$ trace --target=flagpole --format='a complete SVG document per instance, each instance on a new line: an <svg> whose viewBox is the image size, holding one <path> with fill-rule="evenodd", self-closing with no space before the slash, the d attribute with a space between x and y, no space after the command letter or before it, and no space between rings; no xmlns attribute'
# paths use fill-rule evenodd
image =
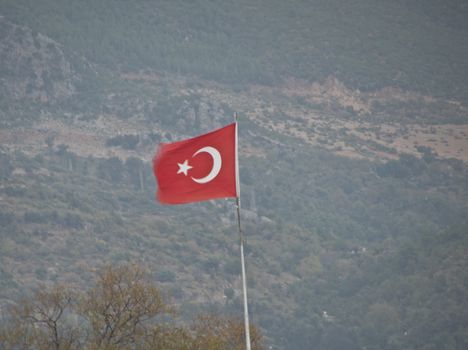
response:
<svg viewBox="0 0 468 350"><path fill-rule="evenodd" d="M238 230L239 234L240 243L241 265L242 282L243 296L244 318L245 334L245 340L246 350L251 350L251 348L249 318L248 306L247 293L246 274L244 254L244 240L243 233L241 225L240 206L240 186L239 177L238 154L238 133L237 113L234 115L236 123L235 141L236 163L236 184L237 194L236 198Z"/></svg>

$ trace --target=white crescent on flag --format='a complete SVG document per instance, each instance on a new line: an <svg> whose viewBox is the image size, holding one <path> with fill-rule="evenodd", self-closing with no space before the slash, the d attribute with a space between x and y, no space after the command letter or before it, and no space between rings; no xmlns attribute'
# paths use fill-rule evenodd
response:
<svg viewBox="0 0 468 350"><path fill-rule="evenodd" d="M213 180L219 173L221 169L222 163L222 159L220 154L218 150L213 147L209 146L202 148L195 152L192 156L193 157L200 153L207 153L212 157L213 161L213 165L211 170L208 174L208 175L202 178L196 178L192 177L192 180L200 184L204 184L209 182Z"/></svg>

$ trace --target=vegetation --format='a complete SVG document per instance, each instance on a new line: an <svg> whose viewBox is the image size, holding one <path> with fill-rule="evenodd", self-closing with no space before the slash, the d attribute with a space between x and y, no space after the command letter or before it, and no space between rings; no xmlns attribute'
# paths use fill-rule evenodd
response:
<svg viewBox="0 0 468 350"><path fill-rule="evenodd" d="M135 265L122 265L117 267L105 266L99 274L94 286L85 292L79 292L63 285L55 285L51 287L39 286L33 297L24 300L10 308L9 314L0 330L0 345L6 349L98 349L115 350L119 349L190 350L219 350L244 349L244 335L243 322L233 319L207 315L198 317L190 327L178 326L174 321L175 310L164 302L161 292L146 277L143 269ZM252 326L252 349L261 350L261 336L256 328Z"/></svg>
<svg viewBox="0 0 468 350"><path fill-rule="evenodd" d="M246 247L251 301L252 319L265 330L266 342L289 349L305 349L312 341L324 349L357 348L361 346L406 349L449 341L453 343L452 349L462 349L465 345L460 329L451 327L441 322L436 332L427 318L441 320L448 311L455 325L462 325L466 316L464 310L435 300L442 299L448 288L457 288L449 303L454 303L467 292L462 282L466 274L454 266L464 266L466 242L462 233L467 227L462 224L447 230L447 226L464 221L466 212L466 166L460 162L427 157L421 159L406 155L397 160L379 164L368 161L347 160L313 148L292 152L285 146L271 147L266 157L244 157L241 163L241 178L245 212L244 222L248 243ZM99 266L106 262L140 261L152 267L154 279L181 304L181 314L186 320L208 310L241 316L241 300L236 284L239 268L235 222L231 204L222 202L188 205L184 209L159 206L153 199L155 188L149 164L130 158L123 162L116 158L84 158L54 145L55 151L47 148L42 156L31 158L23 154L2 154L2 197L7 199L1 205L1 255L6 263L2 268L2 298L12 301L17 297L19 281L14 272L20 265L28 279L20 284L33 289L38 280L86 285L91 281L87 266ZM192 303L207 294L211 296L219 294L225 299ZM266 169L272 170L268 177L262 176ZM24 175L11 175L24 168Z"/></svg>
<svg viewBox="0 0 468 350"><path fill-rule="evenodd" d="M132 71L145 69L191 75L232 83L273 83L289 77L318 81L332 75L354 88L369 90L390 86L396 86L429 94L467 100L467 67L465 58L468 54L466 17L468 9L463 1L414 1L410 4L398 1L380 2L361 0L350 3L337 0L304 1L296 0L287 2L258 0L235 2L200 0L188 2L180 1L159 1L155 3L144 1L63 1L3 0L0 4L0 12L9 18L51 37L70 50L108 67Z"/></svg>
<svg viewBox="0 0 468 350"><path fill-rule="evenodd" d="M155 184L150 161L157 144L195 135L231 122L235 110L240 115L240 173L251 318L262 330L266 348L296 350L315 349L462 350L467 349L467 239L468 168L466 162L466 106L457 100L467 99L466 5L461 1L389 1L260 1L109 1L0 0L0 82L0 310L3 318L0 348L75 348L234 349L242 338L237 226L233 201L222 200L172 207L154 202ZM451 153L439 152L450 137L458 148ZM150 268L147 275L128 261ZM326 79L319 87L310 83ZM254 341L261 338L253 328Z"/></svg>

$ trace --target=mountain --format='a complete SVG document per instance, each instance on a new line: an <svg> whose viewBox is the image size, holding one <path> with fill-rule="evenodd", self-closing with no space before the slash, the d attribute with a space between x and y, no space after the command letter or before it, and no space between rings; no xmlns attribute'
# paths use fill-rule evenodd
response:
<svg viewBox="0 0 468 350"><path fill-rule="evenodd" d="M141 0L126 3L107 0L97 1L58 1L2 0L0 12L12 20L50 37L91 60L114 68L132 71L149 68L235 83L273 83L289 77L318 81L334 76L351 88L366 91L392 86L440 97L466 101L468 94L467 82L468 68L466 63L468 26L466 20L468 8L464 0L406 2L399 0L383 1L361 0L350 3L338 0L293 0L286 3L278 0L260 0L231 3L217 0L163 1L152 2Z"/></svg>
<svg viewBox="0 0 468 350"><path fill-rule="evenodd" d="M94 271L103 265L133 262L149 267L162 289L186 317L202 311L241 315L240 267L234 202L222 200L173 207L160 205L154 200L155 184L150 163L158 143L194 136L231 122L235 111L239 116L240 173L251 320L262 328L271 349L466 349L466 338L466 222L468 187L468 129L466 95L466 5L461 1L412 3L359 1L352 4L336 1L248 2L232 3L209 1L110 2L30 1L0 2L1 111L0 126L0 302L2 309L38 287L38 283L64 283L86 289Z"/></svg>

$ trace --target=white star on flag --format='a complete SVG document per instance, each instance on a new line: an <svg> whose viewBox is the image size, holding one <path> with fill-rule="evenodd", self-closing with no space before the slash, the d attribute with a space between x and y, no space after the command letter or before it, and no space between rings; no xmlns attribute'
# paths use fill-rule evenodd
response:
<svg viewBox="0 0 468 350"><path fill-rule="evenodd" d="M188 170L189 170L194 167L188 164L188 160L187 159L182 163L177 163L179 167L179 169L177 173L178 174L183 173L186 177L188 174Z"/></svg>

